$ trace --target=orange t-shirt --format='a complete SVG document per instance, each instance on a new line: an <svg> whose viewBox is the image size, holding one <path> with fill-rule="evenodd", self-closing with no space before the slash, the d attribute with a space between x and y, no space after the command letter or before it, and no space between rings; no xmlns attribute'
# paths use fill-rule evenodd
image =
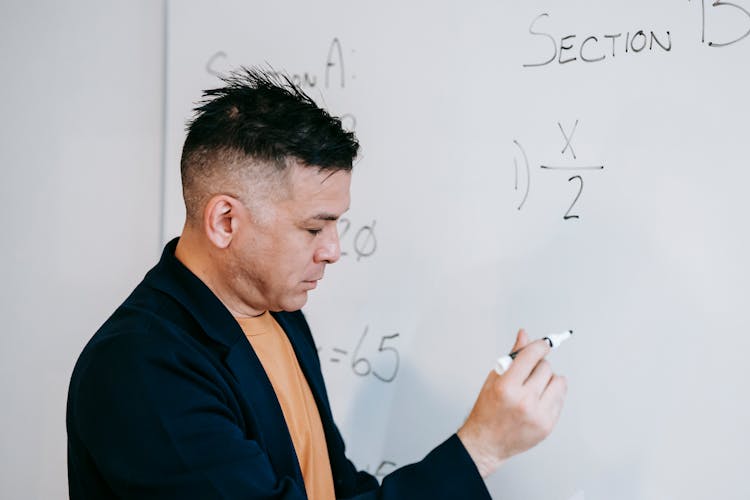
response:
<svg viewBox="0 0 750 500"><path fill-rule="evenodd" d="M300 367L292 346L286 334L267 310L260 316L248 318L236 318L252 347L259 358L278 398L299 462L308 498L312 500L335 500L335 492L325 436L317 406L306 379Z"/></svg>

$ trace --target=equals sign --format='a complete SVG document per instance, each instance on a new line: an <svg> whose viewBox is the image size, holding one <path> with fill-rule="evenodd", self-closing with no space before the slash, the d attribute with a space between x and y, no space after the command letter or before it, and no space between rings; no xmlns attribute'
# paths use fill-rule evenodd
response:
<svg viewBox="0 0 750 500"><path fill-rule="evenodd" d="M336 348L333 348L333 351L340 354L347 355L348 353L348 351ZM333 362L339 362L340 360L340 358L330 358L330 361Z"/></svg>

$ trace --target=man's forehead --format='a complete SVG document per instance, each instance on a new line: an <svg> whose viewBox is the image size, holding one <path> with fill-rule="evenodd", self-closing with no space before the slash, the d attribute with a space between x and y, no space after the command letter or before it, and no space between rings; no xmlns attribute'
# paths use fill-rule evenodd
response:
<svg viewBox="0 0 750 500"><path fill-rule="evenodd" d="M336 220L349 208L350 198L349 188L350 188L351 173L346 170L322 170L318 167L302 166L293 166L289 172L288 183L290 194L289 202L295 206L295 212L304 219L317 220Z"/></svg>

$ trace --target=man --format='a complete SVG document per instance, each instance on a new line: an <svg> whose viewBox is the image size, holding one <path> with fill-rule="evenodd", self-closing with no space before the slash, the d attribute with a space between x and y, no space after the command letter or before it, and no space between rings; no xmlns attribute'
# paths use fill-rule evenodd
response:
<svg viewBox="0 0 750 500"><path fill-rule="evenodd" d="M379 485L371 475L357 470L345 456L344 443L333 421L312 335L300 310L327 267L341 257L336 221L348 209L352 163L359 147L355 137L291 83L257 70L243 70L228 77L223 88L207 91L188 129L181 162L186 221L181 237L167 244L160 261L93 337L80 356L71 378L67 415L70 499L145 498L301 499L328 500L335 498L432 499L489 498L483 479L508 458L535 445L550 433L560 413L566 388L564 379L553 374L544 357L549 349L544 341L530 343L520 331L514 349L524 348L504 376L491 371L466 423L420 462L396 470Z"/></svg>

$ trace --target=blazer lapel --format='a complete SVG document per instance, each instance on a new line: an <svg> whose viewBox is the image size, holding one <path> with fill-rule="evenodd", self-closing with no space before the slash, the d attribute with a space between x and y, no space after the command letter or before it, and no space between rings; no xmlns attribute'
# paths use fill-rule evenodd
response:
<svg viewBox="0 0 750 500"><path fill-rule="evenodd" d="M284 416L276 395L268 377L260 361L247 340L244 336L230 348L224 362L237 380L241 388L242 393L249 403L250 411L254 414L258 428L252 430L251 434L260 437L261 444L266 450L275 470L297 478L303 486L302 475L292 440L288 430Z"/></svg>

